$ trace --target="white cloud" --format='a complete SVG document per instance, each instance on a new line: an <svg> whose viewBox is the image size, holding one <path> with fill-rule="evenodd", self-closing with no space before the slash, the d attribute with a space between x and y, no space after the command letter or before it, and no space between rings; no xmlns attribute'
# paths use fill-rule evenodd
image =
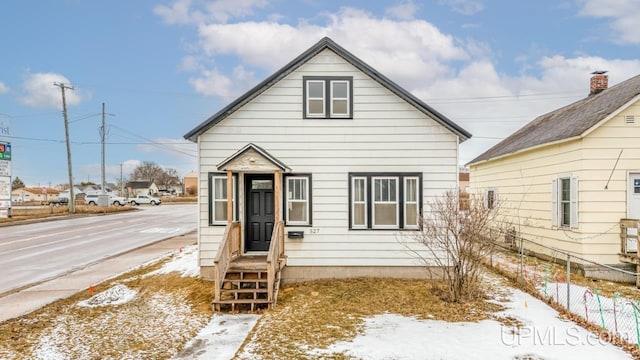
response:
<svg viewBox="0 0 640 360"><path fill-rule="evenodd" d="M374 66L384 74L405 85L411 86L415 78L430 78L453 71L445 62L468 59L468 54L462 44L451 36L444 34L431 24L423 20L397 21L377 18L361 10L350 8L342 8L337 14L325 14L326 21L325 25L314 25L302 22L295 26L270 22L243 22L228 24L217 24L203 25L199 26L200 42L203 52L208 57L223 55L237 56L242 64L271 72L282 66L324 36L329 36L347 49ZM191 79L191 84L201 93L214 96L239 95L231 90L231 84L237 79L230 79L214 68L204 71L197 77ZM360 35L362 29L367 29L368 36L364 37Z"/></svg>
<svg viewBox="0 0 640 360"><path fill-rule="evenodd" d="M10 91L9 87L4 84L3 82L0 82L0 94L4 94L9 92Z"/></svg>
<svg viewBox="0 0 640 360"><path fill-rule="evenodd" d="M445 5L449 7L454 11L464 15L472 15L481 11L484 9L484 5L482 2L475 0L438 0L439 5Z"/></svg>
<svg viewBox="0 0 640 360"><path fill-rule="evenodd" d="M254 14L254 8L265 8L268 4L268 0L220 0L208 2L204 1L180 0L176 0L171 6L159 5L154 8L154 13L162 17L165 22L171 24L182 24L212 22L221 23L225 23L234 18L243 18Z"/></svg>
<svg viewBox="0 0 640 360"><path fill-rule="evenodd" d="M62 109L61 89L53 84L55 83L62 83L67 85L71 85L70 81L63 75L54 73L29 73L24 81L23 86L25 95L21 99L24 104L32 107L41 108L49 108ZM79 104L82 100L77 91L68 90L64 93L67 106L71 106Z"/></svg>
<svg viewBox="0 0 640 360"><path fill-rule="evenodd" d="M610 19L610 26L613 32L612 41L621 44L640 44L640 31L638 31L638 24L640 24L640 5L637 0L576 0L580 8L579 15L598 18L606 18Z"/></svg>
<svg viewBox="0 0 640 360"><path fill-rule="evenodd" d="M408 0L408 1L386 9L385 12L387 15L401 20L409 20L413 19L419 8L416 4L414 4L412 0Z"/></svg>
<svg viewBox="0 0 640 360"><path fill-rule="evenodd" d="M458 39L441 31L431 23L421 19L399 20L377 17L363 10L345 7L334 13L323 13L314 18L314 24L303 20L296 24L288 24L271 21L248 21L229 23L201 23L198 28L200 50L188 56L183 62L183 68L195 72L189 83L199 92L208 96L217 96L230 100L257 83L253 72L270 74L297 56L324 36L329 36L346 49L474 134L473 138L461 146L460 162L467 162L498 141L537 116L587 96L590 73L595 70L609 70L611 86L640 72L640 62L600 58L586 55L569 58L558 56L539 59L521 58L522 75L511 75L498 72L493 62L494 49L482 42ZM482 6L480 2L449 1L445 4L481 11ZM223 68L223 60L233 59L237 66L228 70ZM368 36L361 36L364 28Z"/></svg>

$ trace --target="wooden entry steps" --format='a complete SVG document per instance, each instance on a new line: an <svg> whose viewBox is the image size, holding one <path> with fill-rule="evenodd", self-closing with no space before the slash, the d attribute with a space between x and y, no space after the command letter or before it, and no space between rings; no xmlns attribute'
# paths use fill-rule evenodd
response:
<svg viewBox="0 0 640 360"><path fill-rule="evenodd" d="M241 256L232 260L221 285L221 295L220 300L214 300L213 304L216 311L228 310L233 311L237 311L248 310L253 311L269 307L271 303L268 292L267 259L267 255L251 255L249 256ZM277 289L279 285L279 273L275 288Z"/></svg>

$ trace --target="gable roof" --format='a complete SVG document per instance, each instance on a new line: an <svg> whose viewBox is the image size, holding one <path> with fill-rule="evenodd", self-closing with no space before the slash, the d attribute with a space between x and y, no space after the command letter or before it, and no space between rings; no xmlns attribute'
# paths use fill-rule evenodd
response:
<svg viewBox="0 0 640 360"><path fill-rule="evenodd" d="M260 147L250 142L241 149L234 154L229 157L219 164L217 165L217 169L221 171L224 170L225 166L249 151L252 150L256 152L263 157L269 162L282 171L291 171L291 169L279 160Z"/></svg>
<svg viewBox="0 0 640 360"><path fill-rule="evenodd" d="M472 164L520 151L532 147L563 140L583 135L587 131L598 124L640 94L640 74L594 95L593 95L551 112L538 117L468 163Z"/></svg>
<svg viewBox="0 0 640 360"><path fill-rule="evenodd" d="M471 134L440 113L435 110L389 79L337 44L328 37L324 38L276 72L222 109L187 133L184 138L193 142L197 142L197 137L224 119L288 75L325 49L330 49L361 71L432 119L439 123L450 131L459 136L462 142L470 138Z"/></svg>
<svg viewBox="0 0 640 360"><path fill-rule="evenodd" d="M132 189L147 189L151 187L153 183L152 181L131 181L126 183L126 187L128 187Z"/></svg>

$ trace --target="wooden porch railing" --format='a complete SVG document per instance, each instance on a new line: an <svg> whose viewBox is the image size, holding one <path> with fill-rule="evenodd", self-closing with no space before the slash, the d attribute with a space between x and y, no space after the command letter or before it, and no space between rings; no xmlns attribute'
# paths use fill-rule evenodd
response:
<svg viewBox="0 0 640 360"><path fill-rule="evenodd" d="M621 251L622 254L633 253L638 253L638 242L639 236L640 220L636 219L628 219L620 219L620 229ZM636 245L632 246L629 245Z"/></svg>
<svg viewBox="0 0 640 360"><path fill-rule="evenodd" d="M269 250L267 257L267 269L268 291L268 299L272 306L275 305L275 288L277 280L277 277L283 265L284 257L284 221L278 221L275 225L272 234Z"/></svg>
<svg viewBox="0 0 640 360"><path fill-rule="evenodd" d="M232 222L226 226L222 241L219 246L216 257L214 261L215 292L214 296L216 301L219 301L221 297L221 287L225 278L227 271L232 260L241 255L240 242L240 222Z"/></svg>

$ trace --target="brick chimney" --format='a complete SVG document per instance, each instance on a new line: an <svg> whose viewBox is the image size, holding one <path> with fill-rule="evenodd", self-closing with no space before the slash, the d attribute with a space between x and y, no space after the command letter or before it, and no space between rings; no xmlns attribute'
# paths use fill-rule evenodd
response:
<svg viewBox="0 0 640 360"><path fill-rule="evenodd" d="M606 71L594 71L590 80L590 91L589 96L597 94L608 88L608 75L606 75Z"/></svg>

